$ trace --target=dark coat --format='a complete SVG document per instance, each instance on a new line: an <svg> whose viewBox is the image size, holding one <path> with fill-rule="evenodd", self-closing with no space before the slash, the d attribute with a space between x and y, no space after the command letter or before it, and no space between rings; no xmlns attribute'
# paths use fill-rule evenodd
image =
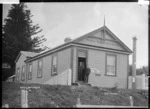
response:
<svg viewBox="0 0 150 109"><path fill-rule="evenodd" d="M86 68L86 75L88 76L91 72L90 68Z"/></svg>

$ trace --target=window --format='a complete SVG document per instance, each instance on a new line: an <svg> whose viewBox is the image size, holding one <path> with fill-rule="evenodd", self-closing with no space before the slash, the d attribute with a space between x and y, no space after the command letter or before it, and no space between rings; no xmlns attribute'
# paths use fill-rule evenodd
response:
<svg viewBox="0 0 150 109"><path fill-rule="evenodd" d="M21 80L24 81L25 79L25 66L23 66L22 69Z"/></svg>
<svg viewBox="0 0 150 109"><path fill-rule="evenodd" d="M20 70L21 69L17 68L17 72L16 81L19 81L19 76Z"/></svg>
<svg viewBox="0 0 150 109"><path fill-rule="evenodd" d="M30 62L29 66L28 79L31 79L32 77L32 64Z"/></svg>
<svg viewBox="0 0 150 109"><path fill-rule="evenodd" d="M17 72L17 81L19 81L19 77L20 69L18 67Z"/></svg>
<svg viewBox="0 0 150 109"><path fill-rule="evenodd" d="M42 60L39 60L38 63L37 76L38 77L42 77Z"/></svg>
<svg viewBox="0 0 150 109"><path fill-rule="evenodd" d="M55 55L54 57L53 55L52 64L52 75L58 74L57 73L57 55Z"/></svg>
<svg viewBox="0 0 150 109"><path fill-rule="evenodd" d="M106 62L106 75L109 75L116 76L116 56L114 55L107 55L106 59L107 57Z"/></svg>

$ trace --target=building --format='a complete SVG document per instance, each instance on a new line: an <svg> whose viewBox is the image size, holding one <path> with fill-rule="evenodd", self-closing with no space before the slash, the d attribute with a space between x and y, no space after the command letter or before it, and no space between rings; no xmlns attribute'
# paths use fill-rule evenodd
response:
<svg viewBox="0 0 150 109"><path fill-rule="evenodd" d="M24 51L20 51L20 52L15 61L16 65L15 76L16 74L15 81L19 82L23 82L23 84L25 80L27 76L26 77L27 73L27 65L24 61L32 57L33 57L39 53L28 52Z"/></svg>
<svg viewBox="0 0 150 109"><path fill-rule="evenodd" d="M9 82L14 82L15 80L15 75L13 75L7 78L9 79L5 80Z"/></svg>
<svg viewBox="0 0 150 109"><path fill-rule="evenodd" d="M6 81L8 78L8 77L12 76L13 72L12 73L11 66L7 63L2 63L2 81Z"/></svg>
<svg viewBox="0 0 150 109"><path fill-rule="evenodd" d="M17 79L16 80L23 83L43 83L58 75L64 71L70 68L72 73L71 78L71 83L75 83L77 81L84 81L82 77L81 79L82 74L81 70L79 74L79 67L82 67L81 66L85 68L88 66L91 70L88 83L89 83L93 86L106 87L110 87L127 88L128 86L128 72L129 60L129 56L132 52L124 43L105 26L102 27L97 29L73 40L72 40L68 38L64 40L67 41L63 44L45 52L38 54L29 58L26 58L29 56L23 57L23 52L20 53L16 60L16 75ZM19 70L22 69L22 71Z"/></svg>

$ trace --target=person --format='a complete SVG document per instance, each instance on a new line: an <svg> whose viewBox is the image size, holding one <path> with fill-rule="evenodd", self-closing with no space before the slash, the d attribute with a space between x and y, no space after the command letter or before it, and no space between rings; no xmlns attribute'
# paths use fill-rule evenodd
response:
<svg viewBox="0 0 150 109"><path fill-rule="evenodd" d="M78 76L79 74L78 78L79 76L79 81L82 81L83 75L82 73L84 68L83 65L83 63L81 61L79 64L79 69Z"/></svg>
<svg viewBox="0 0 150 109"><path fill-rule="evenodd" d="M91 71L89 67L88 68L88 64L85 72L85 82L89 83L88 82L89 75L91 72Z"/></svg>

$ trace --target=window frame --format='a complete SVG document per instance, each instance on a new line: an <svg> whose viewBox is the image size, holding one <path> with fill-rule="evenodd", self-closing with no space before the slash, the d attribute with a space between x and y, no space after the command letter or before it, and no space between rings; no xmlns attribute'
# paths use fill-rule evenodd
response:
<svg viewBox="0 0 150 109"><path fill-rule="evenodd" d="M25 79L25 65L22 66L22 67L21 80L24 81ZM24 71L23 73L23 69L24 67Z"/></svg>
<svg viewBox="0 0 150 109"><path fill-rule="evenodd" d="M105 63L105 76L109 76L116 77L117 75L117 55L115 54L106 53L106 57L105 61L106 65ZM107 61L108 57L107 59L108 56L112 56L115 57L115 74L113 75L109 75L107 72Z"/></svg>
<svg viewBox="0 0 150 109"><path fill-rule="evenodd" d="M32 63L29 63L28 66L28 80L31 80L32 78ZM31 73L30 71L30 64L31 66ZM29 75L31 74L31 78Z"/></svg>
<svg viewBox="0 0 150 109"><path fill-rule="evenodd" d="M42 58L38 60L37 69L37 78L42 78L43 68L43 59ZM41 70L39 67L39 63L41 60L42 65L41 66ZM41 75L39 77L39 69L41 71Z"/></svg>
<svg viewBox="0 0 150 109"><path fill-rule="evenodd" d="M51 76L54 76L58 74L58 54L55 54L53 55L52 56L51 69ZM56 58L56 73L53 72L53 65L54 67L53 62L55 56Z"/></svg>
<svg viewBox="0 0 150 109"><path fill-rule="evenodd" d="M20 82L19 81L19 78L20 74L19 76L20 72L20 67L18 67L17 70L17 74L16 78L17 76L16 81ZM19 73L18 71L19 69Z"/></svg>

